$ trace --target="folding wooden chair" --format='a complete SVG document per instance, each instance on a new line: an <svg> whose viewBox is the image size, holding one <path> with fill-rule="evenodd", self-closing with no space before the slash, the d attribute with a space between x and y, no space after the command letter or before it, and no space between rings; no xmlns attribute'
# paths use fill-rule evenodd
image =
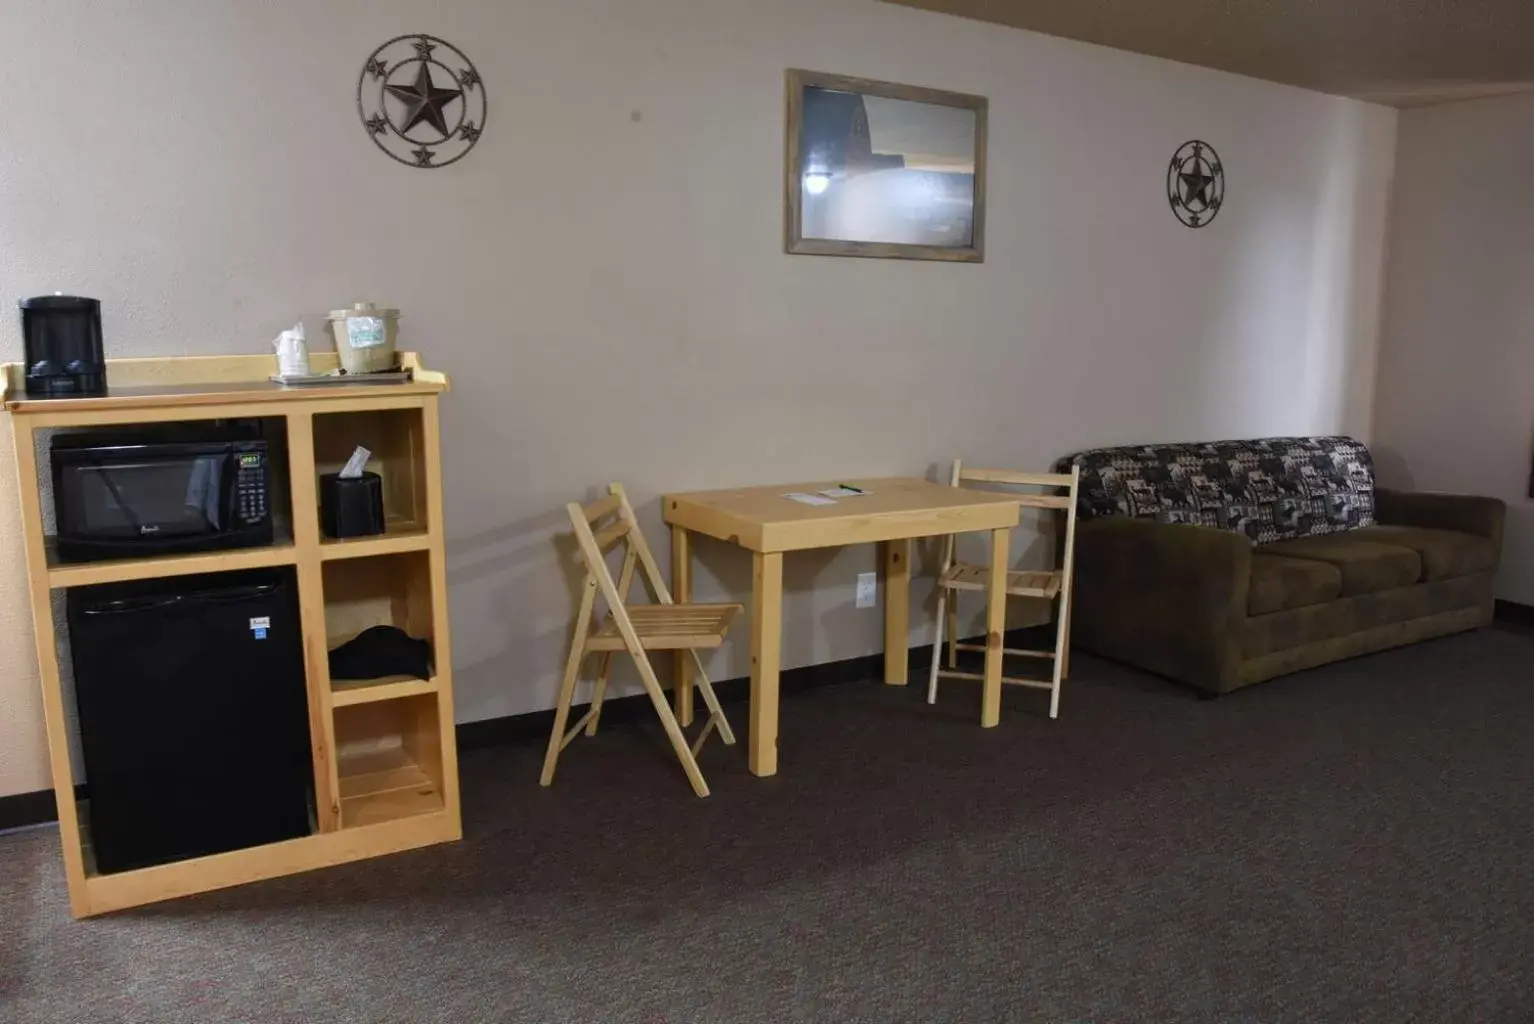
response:
<svg viewBox="0 0 1534 1024"><path fill-rule="evenodd" d="M737 604L676 604L662 578L621 485L613 483L609 496L585 506L571 502L566 506L587 570L570 653L560 689L555 719L540 780L543 786L551 786L559 753L584 729L588 736L596 734L614 652L625 649L631 655L668 736L698 797L709 796L709 790L696 762L696 753L715 729L726 745L734 745L735 737L713 691L697 650L719 647L741 607ZM696 681L710 715L691 747L664 696L647 651L683 649L690 651L696 667ZM587 655L597 653L600 658L590 709L566 731L573 694ZM631 606L626 603L637 565L649 585L656 604ZM606 561L606 552L621 541L628 545L618 580L615 584ZM601 619L594 613L599 589L608 609Z"/></svg>
<svg viewBox="0 0 1534 1024"><path fill-rule="evenodd" d="M1066 514L1065 536L1058 569L1046 571L1009 571L1006 594L1058 602L1054 648L1050 651L1003 648L1004 654L1024 657L1053 659L1051 681L1003 677L1005 684L1051 690L1050 718L1057 718L1062 681L1068 673L1069 640L1079 468L1074 466L1069 474L1035 474L998 470L965 468L961 460L954 461L951 483L955 488L974 483L1050 488L1052 493L1018 495L1024 507L1063 510ZM928 703L935 703L939 677L983 680L982 674L957 672L957 651L986 651L983 645L959 643L957 636L957 599L963 591L987 591L991 577L988 566L955 562L956 537L951 535L944 542L939 588L938 617L929 684ZM945 633L945 618L948 643L948 668L942 669L940 656Z"/></svg>

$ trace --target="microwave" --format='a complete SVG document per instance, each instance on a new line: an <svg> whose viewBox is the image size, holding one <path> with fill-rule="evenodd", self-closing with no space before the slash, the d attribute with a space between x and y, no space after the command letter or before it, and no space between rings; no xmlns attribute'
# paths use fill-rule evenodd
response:
<svg viewBox="0 0 1534 1024"><path fill-rule="evenodd" d="M133 435L97 432L55 435L50 447L57 557L65 563L169 554L272 544L274 537L267 443L256 429L200 427L194 430Z"/></svg>

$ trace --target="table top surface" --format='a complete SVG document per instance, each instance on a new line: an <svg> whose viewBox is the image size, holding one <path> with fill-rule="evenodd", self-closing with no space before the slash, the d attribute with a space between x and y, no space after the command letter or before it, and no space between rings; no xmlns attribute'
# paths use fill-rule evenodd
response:
<svg viewBox="0 0 1534 1024"><path fill-rule="evenodd" d="M837 480L672 494L665 497L667 508L681 504L700 505L759 523L793 522L873 515L883 513L1018 504L1019 495L964 489L916 478L844 478ZM842 486L855 487L867 493L834 499L834 504L812 505L785 496L789 494L815 495L821 491Z"/></svg>
<svg viewBox="0 0 1534 1024"><path fill-rule="evenodd" d="M784 550L1015 526L1020 513L1020 495L964 489L915 478L844 478L835 480L666 495L663 505L666 522L760 550ZM867 493L837 498L829 504L809 504L789 498L789 494L811 495L843 485L857 488Z"/></svg>

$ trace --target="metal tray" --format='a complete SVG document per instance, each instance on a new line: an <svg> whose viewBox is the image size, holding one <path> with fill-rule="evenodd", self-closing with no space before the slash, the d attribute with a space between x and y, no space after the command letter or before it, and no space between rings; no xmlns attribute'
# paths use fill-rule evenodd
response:
<svg viewBox="0 0 1534 1024"><path fill-rule="evenodd" d="M410 381L413 377L409 369L360 374L314 374L302 376L287 377L277 374L270 375L268 380L285 386L298 387L321 387L390 384L402 384Z"/></svg>

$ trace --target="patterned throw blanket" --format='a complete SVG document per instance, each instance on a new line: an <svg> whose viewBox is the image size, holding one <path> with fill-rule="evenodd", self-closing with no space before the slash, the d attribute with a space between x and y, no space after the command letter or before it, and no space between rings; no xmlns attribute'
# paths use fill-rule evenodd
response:
<svg viewBox="0 0 1534 1024"><path fill-rule="evenodd" d="M1346 436L1334 436L1115 447L1090 450L1060 459L1056 469L1067 470L1072 463L1082 467L1078 514L1084 520L1107 516L1127 516L1169 523L1198 525L1242 533L1258 544L1367 527L1374 524L1374 476L1371 455L1363 444Z"/></svg>

